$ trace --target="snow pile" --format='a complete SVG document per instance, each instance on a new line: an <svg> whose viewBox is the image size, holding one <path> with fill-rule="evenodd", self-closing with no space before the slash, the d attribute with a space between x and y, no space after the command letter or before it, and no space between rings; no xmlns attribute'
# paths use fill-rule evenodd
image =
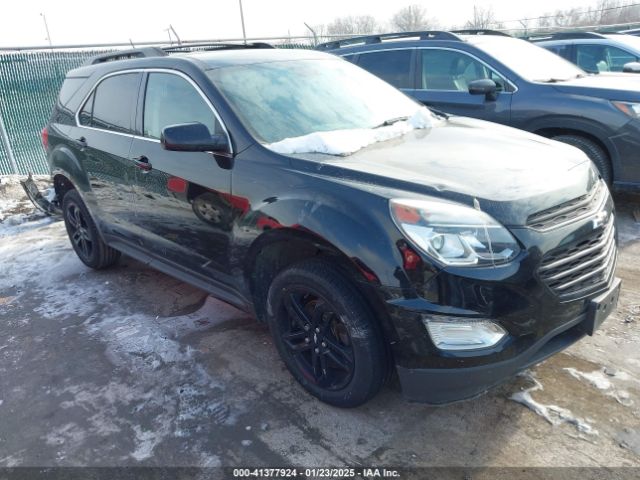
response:
<svg viewBox="0 0 640 480"><path fill-rule="evenodd" d="M321 153L333 155L349 155L369 145L399 137L415 129L424 129L431 128L437 120L427 108L421 107L407 120L399 121L388 126L366 129L347 129L313 133L297 137L288 138L265 146L278 153L284 154L307 153Z"/></svg>
<svg viewBox="0 0 640 480"><path fill-rule="evenodd" d="M632 406L634 402L630 397L630 393L624 390L617 389L609 379L608 379L604 368L589 373L583 372L571 367L568 367L563 369L573 377L579 380L584 380L599 390L603 391L608 396L612 397L621 404L625 406ZM617 378L621 380L628 380L631 378L627 373L621 371L608 376Z"/></svg>
<svg viewBox="0 0 640 480"><path fill-rule="evenodd" d="M23 225L29 222L42 220L45 216L45 214L35 209L34 205L27 198L19 182L23 177L12 175L10 176L0 176L0 238L16 234L28 227ZM55 197L55 192L53 188L49 188L45 193L48 199ZM41 184L47 181L44 178L38 177Z"/></svg>
<svg viewBox="0 0 640 480"><path fill-rule="evenodd" d="M612 388L612 383L606 377L602 371L598 370L588 373L582 372L572 367L562 368L576 379L581 380L585 380L589 383L595 387L600 390L607 390Z"/></svg>
<svg viewBox="0 0 640 480"><path fill-rule="evenodd" d="M599 435L598 431L588 424L585 420L575 416L570 410L556 405L548 405L540 403L534 400L531 395L532 392L545 390L542 385L529 371L521 375L535 383L532 387L513 394L510 399L524 405L546 420L552 425L556 426L565 423L574 425L578 431L590 435Z"/></svg>

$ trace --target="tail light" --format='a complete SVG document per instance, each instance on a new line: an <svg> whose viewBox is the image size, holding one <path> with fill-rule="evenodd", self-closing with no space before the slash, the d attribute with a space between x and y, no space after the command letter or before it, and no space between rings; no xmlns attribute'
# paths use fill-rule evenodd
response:
<svg viewBox="0 0 640 480"><path fill-rule="evenodd" d="M45 150L48 150L49 146L48 137L49 135L47 127L44 127L41 131L41 138L42 144Z"/></svg>

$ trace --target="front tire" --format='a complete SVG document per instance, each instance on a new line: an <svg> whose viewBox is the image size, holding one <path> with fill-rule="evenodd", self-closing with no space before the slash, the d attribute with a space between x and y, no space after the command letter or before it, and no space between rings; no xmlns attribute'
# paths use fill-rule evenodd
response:
<svg viewBox="0 0 640 480"><path fill-rule="evenodd" d="M66 229L73 248L80 260L86 265L94 269L105 269L115 264L118 260L120 256L120 252L110 247L102 241L97 228L86 207L80 196L76 190L71 190L64 195L63 202L63 215Z"/></svg>
<svg viewBox="0 0 640 480"><path fill-rule="evenodd" d="M323 402L340 407L357 407L370 399L382 388L387 372L387 360L382 335L370 309L352 283L331 263L317 259L310 259L288 268L275 277L268 294L268 323L277 348L285 364L296 380L308 391Z"/></svg>
<svg viewBox="0 0 640 480"><path fill-rule="evenodd" d="M610 186L612 181L612 174L610 162L607 154L598 144L591 140L578 135L558 135L551 138L554 140L571 145L581 150L593 161L605 182Z"/></svg>

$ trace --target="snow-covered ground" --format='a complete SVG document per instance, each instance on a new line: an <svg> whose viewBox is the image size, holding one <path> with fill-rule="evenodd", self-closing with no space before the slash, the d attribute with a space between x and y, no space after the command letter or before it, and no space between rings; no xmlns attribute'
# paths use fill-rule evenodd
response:
<svg viewBox="0 0 640 480"><path fill-rule="evenodd" d="M34 212L14 177L0 182L0 466L37 465L196 465L200 466L297 465L333 466L349 464L471 466L640 466L640 226L631 213L640 205L634 197L623 197L617 202L622 244L617 274L625 281L618 310L596 334L478 399L438 408L406 403L393 384L366 406L353 410L341 410L325 406L306 394L285 371L271 343L267 329L244 314L202 292L125 257L114 269L98 272L86 268L71 250L62 221Z"/></svg>

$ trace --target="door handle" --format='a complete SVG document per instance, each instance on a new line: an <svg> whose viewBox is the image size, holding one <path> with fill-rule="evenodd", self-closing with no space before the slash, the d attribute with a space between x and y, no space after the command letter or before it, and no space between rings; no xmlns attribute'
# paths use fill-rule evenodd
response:
<svg viewBox="0 0 640 480"><path fill-rule="evenodd" d="M150 171L152 168L152 166L149 160L146 156L142 155L142 156L132 158L136 167L146 172Z"/></svg>

